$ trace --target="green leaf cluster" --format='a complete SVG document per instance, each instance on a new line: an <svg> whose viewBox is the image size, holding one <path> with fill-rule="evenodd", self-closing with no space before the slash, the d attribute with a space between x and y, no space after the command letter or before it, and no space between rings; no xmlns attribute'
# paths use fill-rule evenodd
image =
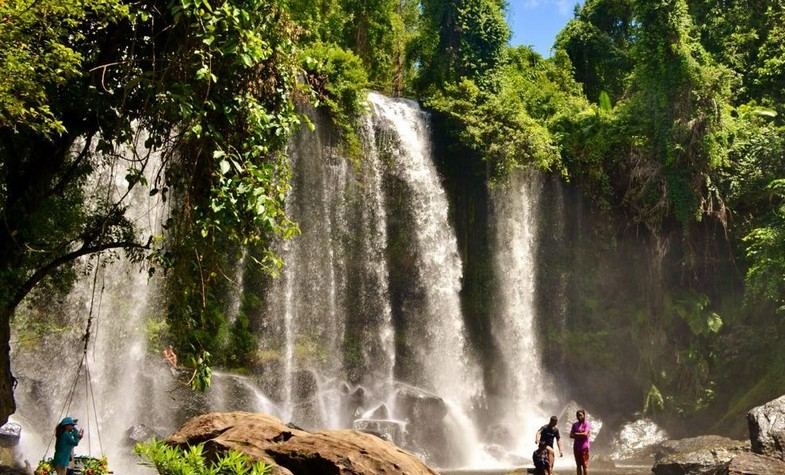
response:
<svg viewBox="0 0 785 475"><path fill-rule="evenodd" d="M129 8L119 0L99 0L95 1L73 0L11 0L0 3L0 42L3 46L0 56L0 127L26 128L45 135L64 133L65 126L50 104L49 91L81 75L81 66L91 52L85 48L99 31L104 30L112 23L124 18L129 14Z"/></svg>
<svg viewBox="0 0 785 475"><path fill-rule="evenodd" d="M561 150L558 139L557 124L572 112L581 110L586 103L576 94L578 87L567 74L562 74L554 61L545 60L526 47L508 50L504 65L498 68L493 87L483 87L471 78L463 78L459 83L449 83L428 98L425 104L439 114L438 119L444 121L442 126L457 144L488 163L490 179L504 179L513 170L530 166L544 170L562 171Z"/></svg>
<svg viewBox="0 0 785 475"><path fill-rule="evenodd" d="M352 52L337 46L316 42L302 52L302 69L306 75L306 79L315 98L314 105L325 108L341 136L343 148L347 156L356 160L362 153L359 136L357 134L357 118L367 111L365 97L369 82L365 68L360 58Z"/></svg>
<svg viewBox="0 0 785 475"><path fill-rule="evenodd" d="M135 445L135 453L144 459L162 475L272 475L273 467L260 461L253 461L246 455L234 450L218 456L213 460L209 460L202 444L195 445L184 448L169 445L161 441L153 439L153 440Z"/></svg>

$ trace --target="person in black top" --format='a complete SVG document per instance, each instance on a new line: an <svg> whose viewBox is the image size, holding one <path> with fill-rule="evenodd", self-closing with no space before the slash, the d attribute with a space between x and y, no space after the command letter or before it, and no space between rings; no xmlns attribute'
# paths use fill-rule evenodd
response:
<svg viewBox="0 0 785 475"><path fill-rule="evenodd" d="M540 442L544 442L549 447L553 450L555 440L559 450L560 457L563 457L563 452L560 440L560 434L557 426L558 420L557 416L552 416L548 424L543 426L537 431L535 442L539 447ZM553 470L554 462L554 456L555 452L552 450L548 452L550 469Z"/></svg>
<svg viewBox="0 0 785 475"><path fill-rule="evenodd" d="M552 475L552 469L553 449L547 445L546 441L541 440L536 451L533 453L532 458L535 469L535 475Z"/></svg>

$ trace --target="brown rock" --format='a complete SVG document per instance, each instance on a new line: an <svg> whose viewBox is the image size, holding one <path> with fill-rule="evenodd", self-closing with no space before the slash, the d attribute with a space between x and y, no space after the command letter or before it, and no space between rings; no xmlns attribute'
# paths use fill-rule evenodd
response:
<svg viewBox="0 0 785 475"><path fill-rule="evenodd" d="M774 458L749 452L745 452L733 458L728 467L727 471L727 475L764 475L785 474L785 463L781 460Z"/></svg>
<svg viewBox="0 0 785 475"><path fill-rule="evenodd" d="M2 465L0 465L0 475L27 475L29 472L23 469L19 468Z"/></svg>
<svg viewBox="0 0 785 475"><path fill-rule="evenodd" d="M277 465L279 469L278 474L307 475L375 475L379 474L412 475L436 475L436 473L413 455L375 436L351 430L342 430L311 432L289 427L276 418L263 414L234 412L230 413L214 413L196 417L190 420L168 439L168 443L183 446L205 442L206 453L212 456L233 449L245 453L253 458Z"/></svg>
<svg viewBox="0 0 785 475"><path fill-rule="evenodd" d="M785 459L785 395L760 406L756 407L749 411L747 415L751 443L753 452Z"/></svg>
<svg viewBox="0 0 785 475"><path fill-rule="evenodd" d="M719 475L723 473L732 459L739 454L749 449L748 443L712 435L676 440L670 440L663 442L658 446L652 471L657 475Z"/></svg>

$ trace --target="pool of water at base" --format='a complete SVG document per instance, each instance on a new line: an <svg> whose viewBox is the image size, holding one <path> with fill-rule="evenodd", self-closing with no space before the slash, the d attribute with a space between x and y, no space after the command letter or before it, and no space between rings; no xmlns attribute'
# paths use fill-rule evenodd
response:
<svg viewBox="0 0 785 475"><path fill-rule="evenodd" d="M439 471L440 475L525 475L533 472L533 468L521 467L520 468L484 470L460 469L454 470L445 470ZM592 475L652 475L651 466L636 466L630 465L628 466L618 466L614 468L595 468L589 467L589 473ZM561 470L557 468L554 472L555 475L572 475L576 473L574 468L566 468Z"/></svg>

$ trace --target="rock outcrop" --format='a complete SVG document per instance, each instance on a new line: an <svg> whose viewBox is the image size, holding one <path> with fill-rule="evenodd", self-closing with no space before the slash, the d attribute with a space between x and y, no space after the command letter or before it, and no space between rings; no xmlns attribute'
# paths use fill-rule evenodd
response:
<svg viewBox="0 0 785 475"><path fill-rule="evenodd" d="M656 475L720 475L725 473L729 464L734 457L749 449L748 443L718 436L709 435L678 440L667 440L660 444L655 455L655 463L652 470Z"/></svg>
<svg viewBox="0 0 785 475"><path fill-rule="evenodd" d="M448 413L448 408L444 400L436 395L420 388L402 383L397 383L395 398L396 416L407 422L407 440L411 447L415 447L423 451L427 460L437 465L443 465L449 462L450 458L449 449L449 436L445 426L442 422Z"/></svg>
<svg viewBox="0 0 785 475"><path fill-rule="evenodd" d="M611 458L618 461L623 460L631 461L652 462L656 451L657 445L668 439L667 433L658 425L652 420L644 418L629 422L623 425L611 442Z"/></svg>
<svg viewBox="0 0 785 475"><path fill-rule="evenodd" d="M206 414L187 421L176 433L169 437L168 443L180 446L203 443L208 457L220 454L232 449L242 452L255 459L276 465L276 475L377 475L385 474L408 475L437 475L415 456L373 435L351 430L338 430L310 432L285 425L279 420L269 415L240 412Z"/></svg>
<svg viewBox="0 0 785 475"><path fill-rule="evenodd" d="M753 452L774 457L780 458L785 460L785 396L782 396L777 399L771 401L761 406L756 407L749 411L747 415L751 444Z"/></svg>
<svg viewBox="0 0 785 475"><path fill-rule="evenodd" d="M655 463L651 470L657 475L754 475L785 474L785 395L761 406L753 408L747 415L751 441L747 443L716 436L704 436L679 440L669 440L660 444L655 455Z"/></svg>
<svg viewBox="0 0 785 475"><path fill-rule="evenodd" d="M785 474L785 462L775 458L748 452L735 456L728 465L727 471L723 472L723 475L764 475Z"/></svg>

